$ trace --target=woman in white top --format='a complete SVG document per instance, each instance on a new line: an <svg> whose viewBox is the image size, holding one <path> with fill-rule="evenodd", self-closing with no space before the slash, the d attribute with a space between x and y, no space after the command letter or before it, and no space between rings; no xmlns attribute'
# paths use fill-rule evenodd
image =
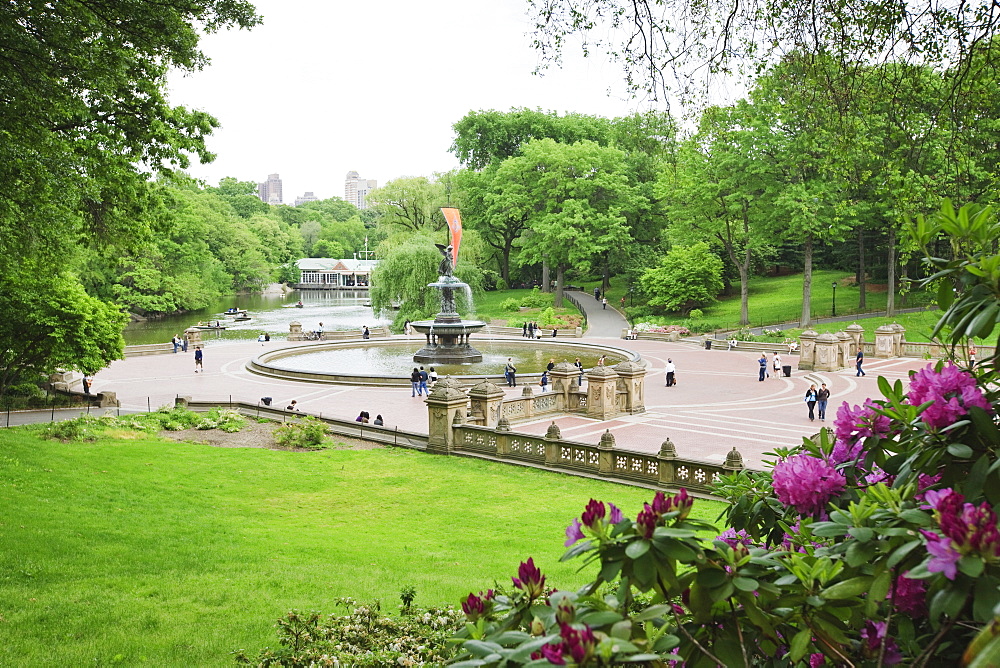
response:
<svg viewBox="0 0 1000 668"><path fill-rule="evenodd" d="M781 359L779 354L776 351L773 355L773 367L774 373L773 377L778 378L781 373Z"/></svg>
<svg viewBox="0 0 1000 668"><path fill-rule="evenodd" d="M429 367L429 380L432 385L438 381L438 375L434 367Z"/></svg>

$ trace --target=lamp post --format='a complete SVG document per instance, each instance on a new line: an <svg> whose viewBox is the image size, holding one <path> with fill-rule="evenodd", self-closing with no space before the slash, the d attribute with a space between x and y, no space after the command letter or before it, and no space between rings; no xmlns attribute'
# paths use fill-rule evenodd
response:
<svg viewBox="0 0 1000 668"><path fill-rule="evenodd" d="M836 295L837 283L833 281L832 286L833 290L832 309L832 317L836 317Z"/></svg>
<svg viewBox="0 0 1000 668"><path fill-rule="evenodd" d="M628 289L629 303L630 308L633 304L633 298L632 294L634 289L630 286Z"/></svg>

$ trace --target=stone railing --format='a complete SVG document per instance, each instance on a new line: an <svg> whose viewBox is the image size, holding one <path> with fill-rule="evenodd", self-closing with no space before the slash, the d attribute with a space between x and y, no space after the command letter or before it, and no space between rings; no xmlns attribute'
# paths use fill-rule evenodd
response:
<svg viewBox="0 0 1000 668"><path fill-rule="evenodd" d="M629 484L672 489L683 488L707 494L712 494L712 484L719 481L720 477L743 469L742 458L735 448L730 452L725 464L719 464L678 458L673 444L668 440L662 444L659 452L655 454L616 449L613 435L607 430L597 445L561 439L558 427L553 423L544 437L510 431L505 421L497 429L465 424L454 425L455 444L449 453L483 458Z"/></svg>
<svg viewBox="0 0 1000 668"><path fill-rule="evenodd" d="M362 423L351 420L298 411L294 412L286 411L280 408L238 401L214 400L201 400L195 401L188 397L178 397L175 402L177 406L182 406L194 411L206 411L218 407L229 408L249 417L258 418L267 418L283 422L298 420L307 416L315 418L327 424L332 434L390 445L421 450L427 450L428 435L400 429L396 426L380 426Z"/></svg>
<svg viewBox="0 0 1000 668"><path fill-rule="evenodd" d="M560 411L557 401L557 394L553 392L543 392L537 395L527 394L518 398L503 400L501 415L511 421L524 421L548 414L552 414Z"/></svg>
<svg viewBox="0 0 1000 668"><path fill-rule="evenodd" d="M523 329L518 327L512 327L488 325L481 331L486 337L498 336L523 337ZM584 335L582 327L572 328L573 329L559 328L557 338L580 338ZM542 329L542 339L551 339L551 329L546 330Z"/></svg>
<svg viewBox="0 0 1000 668"><path fill-rule="evenodd" d="M167 343L132 345L124 346L124 354L126 358L132 357L170 353L174 352L175 348L172 343Z"/></svg>

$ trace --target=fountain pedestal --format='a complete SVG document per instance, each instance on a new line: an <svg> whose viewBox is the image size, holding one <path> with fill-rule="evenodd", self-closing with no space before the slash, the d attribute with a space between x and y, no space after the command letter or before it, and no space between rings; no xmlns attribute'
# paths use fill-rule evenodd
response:
<svg viewBox="0 0 1000 668"><path fill-rule="evenodd" d="M411 326L426 337L426 345L416 352L413 357L414 361L420 363L458 364L478 362L482 361L482 354L470 345L469 340L472 333L486 326L486 322L464 320L457 314L455 303L455 290L468 290L468 285L451 276L441 276L437 282L427 285L441 291L441 310L433 320L412 322Z"/></svg>

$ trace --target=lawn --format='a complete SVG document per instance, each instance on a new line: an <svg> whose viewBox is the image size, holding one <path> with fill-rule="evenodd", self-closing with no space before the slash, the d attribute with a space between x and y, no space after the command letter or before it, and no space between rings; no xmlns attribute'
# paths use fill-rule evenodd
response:
<svg viewBox="0 0 1000 668"><path fill-rule="evenodd" d="M559 564L565 527L591 497L614 501L633 517L651 491L489 462L392 449L360 450L336 449L308 453L207 447L139 435L127 439L68 444L42 440L20 427L0 431L0 665L233 665L229 652L243 647L252 653L274 641L273 621L291 608L332 612L336 598L382 599L384 609L395 609L403 586L416 586L416 606L456 602L467 593L509 580L521 560L533 556L554 586L576 588L592 575L575 573L578 563ZM714 521L722 504L699 501L694 505L702 518Z"/></svg>
<svg viewBox="0 0 1000 668"><path fill-rule="evenodd" d="M540 320L539 315L543 309L535 308L513 311L501 307L502 302L512 298L520 300L534 292L529 289L510 289L504 290L484 292L475 296L475 317L500 325L511 323L519 327L524 320ZM568 316L569 320L577 324L583 319L579 311L570 301L564 300L562 308L554 308L554 314L558 316ZM554 299L554 292L547 295L547 306L552 306Z"/></svg>

